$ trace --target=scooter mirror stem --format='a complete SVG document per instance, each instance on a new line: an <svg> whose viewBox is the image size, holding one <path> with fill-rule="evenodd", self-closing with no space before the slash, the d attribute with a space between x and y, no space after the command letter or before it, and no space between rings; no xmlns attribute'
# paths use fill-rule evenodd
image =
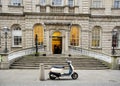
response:
<svg viewBox="0 0 120 86"><path fill-rule="evenodd" d="M65 60L68 61L68 59Z"/></svg>

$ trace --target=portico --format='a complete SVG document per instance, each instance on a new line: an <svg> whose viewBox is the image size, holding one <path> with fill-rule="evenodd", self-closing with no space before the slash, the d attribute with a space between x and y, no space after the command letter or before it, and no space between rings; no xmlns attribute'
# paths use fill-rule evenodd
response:
<svg viewBox="0 0 120 86"><path fill-rule="evenodd" d="M70 28L70 24L66 23L68 24L56 23L45 23L46 27L45 34L46 32L46 40L43 41L46 41L46 49L49 53L50 51L50 54L64 54L68 52L69 38ZM57 52L55 52L55 47L58 48Z"/></svg>

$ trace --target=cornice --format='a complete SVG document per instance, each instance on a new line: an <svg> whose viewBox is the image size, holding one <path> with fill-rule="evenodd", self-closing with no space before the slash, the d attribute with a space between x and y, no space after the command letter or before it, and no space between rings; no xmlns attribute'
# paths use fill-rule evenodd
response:
<svg viewBox="0 0 120 86"><path fill-rule="evenodd" d="M107 18L111 19L116 18L120 18L120 15L114 15L116 16L112 15L91 15L90 18Z"/></svg>
<svg viewBox="0 0 120 86"><path fill-rule="evenodd" d="M31 16L71 16L75 17L73 16L78 17L83 17L96 18L110 18L108 19L118 18L119 20L120 16L120 15L93 15L89 14L75 13L45 13L31 12L24 12L22 13L0 13L0 16L16 16L20 17Z"/></svg>
<svg viewBox="0 0 120 86"><path fill-rule="evenodd" d="M30 15L43 16L78 16L83 17L81 16L85 17L89 17L91 15L89 14L74 13L43 13L31 12L24 12L24 15Z"/></svg>
<svg viewBox="0 0 120 86"><path fill-rule="evenodd" d="M24 14L25 13L0 13L0 16L22 16L23 18Z"/></svg>

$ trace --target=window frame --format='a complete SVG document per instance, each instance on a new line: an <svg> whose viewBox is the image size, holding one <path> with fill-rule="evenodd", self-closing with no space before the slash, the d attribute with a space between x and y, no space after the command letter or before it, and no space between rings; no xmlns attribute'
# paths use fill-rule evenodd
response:
<svg viewBox="0 0 120 86"><path fill-rule="evenodd" d="M114 42L116 46L115 46L116 49L120 49L120 27L114 29L117 29L117 31L116 34L114 36L115 39L112 38L112 41L116 41ZM112 35L113 38L113 35ZM112 42L113 43L113 42Z"/></svg>
<svg viewBox="0 0 120 86"><path fill-rule="evenodd" d="M120 0L114 0L113 4L114 2L114 8L120 8ZM119 3L116 3L117 2Z"/></svg>
<svg viewBox="0 0 120 86"><path fill-rule="evenodd" d="M0 5L2 5L2 4L1 0L0 1Z"/></svg>
<svg viewBox="0 0 120 86"><path fill-rule="evenodd" d="M56 0L52 0L51 3L52 6L63 6L63 2L64 0L61 0L61 4L58 4L58 1L57 4L53 4L53 2ZM56 1L57 1L57 0Z"/></svg>
<svg viewBox="0 0 120 86"><path fill-rule="evenodd" d="M12 27L12 47L22 47L22 30L19 26L15 25ZM17 37L19 37L17 36L21 37L21 43L18 45L13 44L15 43L15 39L13 38Z"/></svg>
<svg viewBox="0 0 120 86"><path fill-rule="evenodd" d="M80 46L80 27L77 25L72 25L70 29L70 37L69 35L70 39L70 46L77 46L75 47ZM75 28L72 27L77 27L75 29L78 29L78 32L76 36L78 37L73 39L72 35L72 31L74 30L71 30ZM72 39L74 42L72 44Z"/></svg>
<svg viewBox="0 0 120 86"><path fill-rule="evenodd" d="M10 5L15 6L22 6L22 2L24 1L21 0L10 0Z"/></svg>
<svg viewBox="0 0 120 86"><path fill-rule="evenodd" d="M40 0L40 5L45 6L46 4L46 0ZM42 3L41 4L41 2L42 2Z"/></svg>
<svg viewBox="0 0 120 86"><path fill-rule="evenodd" d="M100 26L96 26L92 29L92 31L91 31L91 48L101 48L102 47L102 43L101 43L102 42L102 28ZM93 41L99 41L98 44L95 43L95 44L93 44ZM99 35L98 34L99 33ZM96 45L94 46L94 45ZM97 46L98 45L98 46Z"/></svg>
<svg viewBox="0 0 120 86"><path fill-rule="evenodd" d="M37 35L38 36L38 45L44 45L44 26L42 24L36 24L36 25L34 25L34 27L33 27L34 42L35 42L36 33L40 35ZM40 28L42 30L42 35L38 33L41 32L38 30ZM41 41L41 39L43 39L42 42L39 42L39 41ZM37 29L37 31L35 32L35 29ZM36 28L36 27L38 27ZM39 27L39 28L38 28ZM40 27L41 27L41 28ZM40 39L40 40L39 39Z"/></svg>
<svg viewBox="0 0 120 86"><path fill-rule="evenodd" d="M70 1L71 0L68 0L68 6L73 7L74 5L74 0ZM72 3L73 4L70 3L71 1Z"/></svg>
<svg viewBox="0 0 120 86"><path fill-rule="evenodd" d="M18 46L22 44L22 36L14 36L14 46Z"/></svg>
<svg viewBox="0 0 120 86"><path fill-rule="evenodd" d="M92 0L92 8L103 8L103 0Z"/></svg>

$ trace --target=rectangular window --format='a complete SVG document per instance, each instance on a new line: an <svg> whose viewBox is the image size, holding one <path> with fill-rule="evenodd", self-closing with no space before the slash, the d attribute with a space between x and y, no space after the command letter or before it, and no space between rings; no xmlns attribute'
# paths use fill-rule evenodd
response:
<svg viewBox="0 0 120 86"><path fill-rule="evenodd" d="M120 0L115 0L114 4L114 8L120 8Z"/></svg>
<svg viewBox="0 0 120 86"><path fill-rule="evenodd" d="M21 0L11 0L11 5L18 6L22 5L21 4Z"/></svg>
<svg viewBox="0 0 120 86"><path fill-rule="evenodd" d="M22 40L21 36L14 36L14 45L21 45L22 41Z"/></svg>
<svg viewBox="0 0 120 86"><path fill-rule="evenodd" d="M40 0L40 5L46 5L46 0Z"/></svg>
<svg viewBox="0 0 120 86"><path fill-rule="evenodd" d="M92 7L97 8L101 8L102 6L102 1L100 0L93 0L92 5Z"/></svg>
<svg viewBox="0 0 120 86"><path fill-rule="evenodd" d="M62 4L62 0L52 0L52 5L55 6L61 6Z"/></svg>
<svg viewBox="0 0 120 86"><path fill-rule="evenodd" d="M68 6L73 6L73 0L68 0Z"/></svg>

